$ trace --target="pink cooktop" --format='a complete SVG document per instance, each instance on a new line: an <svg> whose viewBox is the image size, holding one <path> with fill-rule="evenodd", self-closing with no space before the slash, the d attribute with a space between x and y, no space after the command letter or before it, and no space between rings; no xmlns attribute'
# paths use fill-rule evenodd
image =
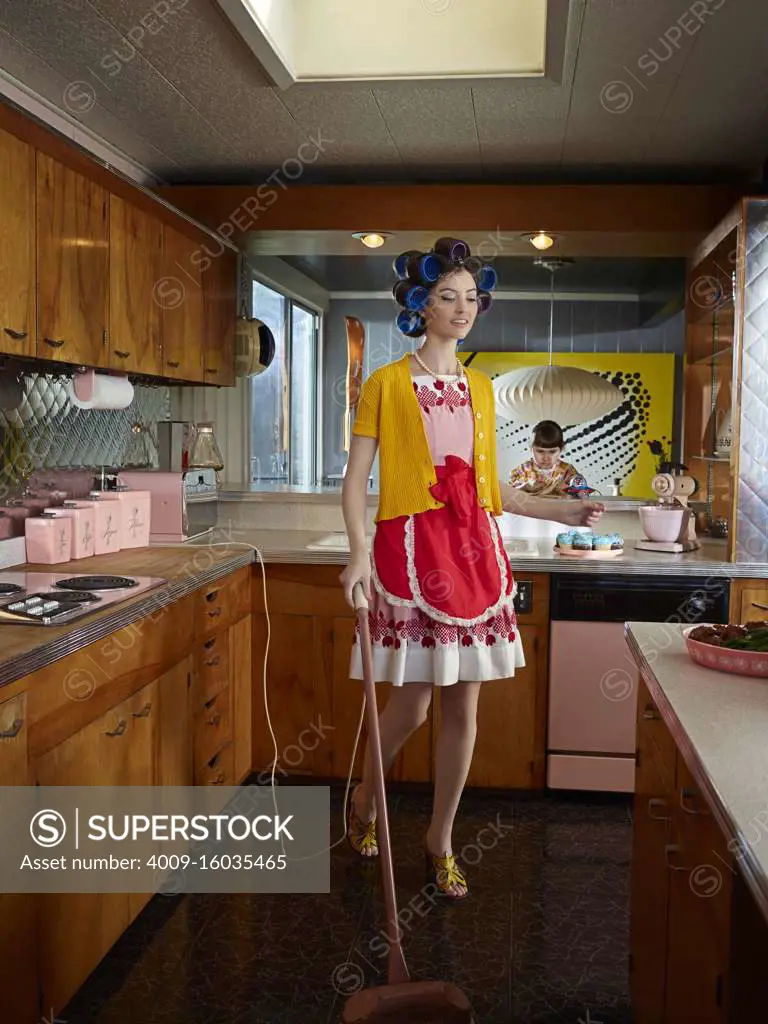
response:
<svg viewBox="0 0 768 1024"><path fill-rule="evenodd" d="M47 573L16 571L0 571L0 624L7 623L56 626L77 619L165 584L167 579L139 576L135 577L78 573Z"/></svg>

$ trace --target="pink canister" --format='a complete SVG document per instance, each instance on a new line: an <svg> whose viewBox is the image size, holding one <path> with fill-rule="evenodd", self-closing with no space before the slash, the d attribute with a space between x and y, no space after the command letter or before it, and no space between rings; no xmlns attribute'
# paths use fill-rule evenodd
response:
<svg viewBox="0 0 768 1024"><path fill-rule="evenodd" d="M51 514L43 513L39 516L31 516L25 520L26 556L27 562L35 564L56 564L68 562L71 558L72 526L71 520Z"/></svg>
<svg viewBox="0 0 768 1024"><path fill-rule="evenodd" d="M150 541L151 500L150 491L134 490L119 486L114 493L122 504L122 548L132 548L148 546Z"/></svg>
<svg viewBox="0 0 768 1024"><path fill-rule="evenodd" d="M93 507L78 506L77 501L65 501L62 507L45 508L45 512L70 519L72 524L72 540L71 559L78 559L95 555L95 511Z"/></svg>
<svg viewBox="0 0 768 1024"><path fill-rule="evenodd" d="M76 507L91 507L94 511L94 554L100 554L113 553L122 549L122 506L114 493L104 492L92 493L88 499L79 500L75 503Z"/></svg>

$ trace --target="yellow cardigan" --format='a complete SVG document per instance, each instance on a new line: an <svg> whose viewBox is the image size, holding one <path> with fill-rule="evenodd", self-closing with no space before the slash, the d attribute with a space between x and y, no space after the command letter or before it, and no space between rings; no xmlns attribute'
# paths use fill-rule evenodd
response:
<svg viewBox="0 0 768 1024"><path fill-rule="evenodd" d="M409 367L410 353L376 370L366 379L360 392L352 434L377 438L379 449L380 491L376 522L440 507L444 504L430 494L429 487L438 482L417 397L414 391ZM474 415L474 468L479 503L497 516L503 512L497 468L494 394L490 378L480 371L465 367Z"/></svg>

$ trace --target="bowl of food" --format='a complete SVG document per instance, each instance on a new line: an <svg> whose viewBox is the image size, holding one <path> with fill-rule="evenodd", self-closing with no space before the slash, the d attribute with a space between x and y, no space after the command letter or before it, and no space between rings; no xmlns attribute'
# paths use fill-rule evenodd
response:
<svg viewBox="0 0 768 1024"><path fill-rule="evenodd" d="M729 673L768 679L768 621L757 621L739 625L702 625L690 626L682 631L689 654L693 661L705 667Z"/></svg>

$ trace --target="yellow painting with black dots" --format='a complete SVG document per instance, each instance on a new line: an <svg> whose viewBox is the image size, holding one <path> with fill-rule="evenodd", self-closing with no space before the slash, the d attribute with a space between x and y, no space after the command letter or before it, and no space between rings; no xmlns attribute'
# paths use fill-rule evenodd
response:
<svg viewBox="0 0 768 1024"><path fill-rule="evenodd" d="M558 353L554 361L556 365L570 366L593 372L615 384L625 394L625 401L612 413L591 421L575 425L562 424L566 445L563 455L586 479L590 487L601 493L610 493L609 489L617 479L622 492L625 496L656 498L650 483L657 471L657 458L649 451L648 441L665 439L665 447L668 451L673 429L675 358L673 354L643 353ZM530 458L531 425L498 417L496 427L499 477L505 481L513 468ZM512 370L548 364L547 353L463 352L458 354L464 363L480 370L493 379ZM695 477L697 466L688 467Z"/></svg>

